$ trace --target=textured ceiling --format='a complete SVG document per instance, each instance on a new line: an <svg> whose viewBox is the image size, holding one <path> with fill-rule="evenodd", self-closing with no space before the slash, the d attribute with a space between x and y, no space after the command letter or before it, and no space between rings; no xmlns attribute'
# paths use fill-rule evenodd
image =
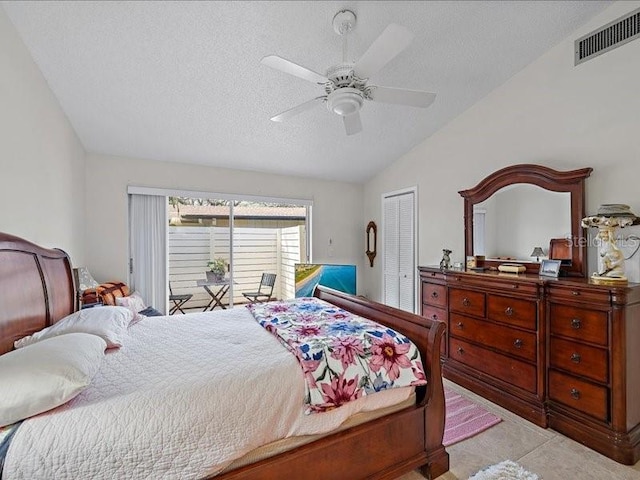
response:
<svg viewBox="0 0 640 480"><path fill-rule="evenodd" d="M89 152L357 182L365 182L563 39L607 6L608 2L535 1L367 2L237 2L1 2ZM416 35L412 44L370 80L373 84L431 91L439 95L428 110L367 102L361 112L364 132L346 137L341 119L320 105L284 123L273 123L268 118L323 93L320 87L259 64L261 57L276 54L322 73L341 60L341 41L330 24L335 13L347 7L357 14L357 25L349 40L349 59L357 60L390 22L405 26ZM573 52L567 51L567 62L573 62Z"/></svg>

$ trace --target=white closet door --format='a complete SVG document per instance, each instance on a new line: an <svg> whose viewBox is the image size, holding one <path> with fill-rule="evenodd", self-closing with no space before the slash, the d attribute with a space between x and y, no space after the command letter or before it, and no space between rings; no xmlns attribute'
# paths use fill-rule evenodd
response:
<svg viewBox="0 0 640 480"><path fill-rule="evenodd" d="M415 192L408 192L383 198L383 218L384 230L383 235L384 263L384 304L412 312L415 312L415 272L416 268L415 261Z"/></svg>
<svg viewBox="0 0 640 480"><path fill-rule="evenodd" d="M408 193L398 197L399 225L398 239L399 245L399 308L407 311L414 312L415 290L415 270L414 247L415 232L414 231L414 193Z"/></svg>
<svg viewBox="0 0 640 480"><path fill-rule="evenodd" d="M400 288L399 281L399 240L398 233L399 227L398 223L399 219L398 202L396 197L391 197L383 199L383 216L384 230L383 234L384 256L384 304L394 307L399 307Z"/></svg>

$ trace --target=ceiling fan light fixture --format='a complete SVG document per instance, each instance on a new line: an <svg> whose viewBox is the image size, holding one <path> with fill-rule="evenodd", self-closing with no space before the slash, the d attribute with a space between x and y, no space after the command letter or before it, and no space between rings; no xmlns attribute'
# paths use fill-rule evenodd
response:
<svg viewBox="0 0 640 480"><path fill-rule="evenodd" d="M342 116L350 115L358 112L364 103L364 98L362 92L354 88L346 87L333 91L327 98L327 106L330 111L339 115Z"/></svg>
<svg viewBox="0 0 640 480"><path fill-rule="evenodd" d="M389 24L356 62L348 60L347 49L347 41L349 34L356 26L356 17L353 11L341 10L333 17L333 25L335 32L342 37L342 62L328 68L326 76L277 55L266 55L260 62L265 65L313 83L323 88L324 94L272 117L272 121L284 121L309 109L321 101L325 102L329 111L342 117L347 135L353 135L362 131L360 112L365 100L376 102L426 108L432 104L435 98L435 94L423 91L370 85L368 80L410 45L414 35L405 27L395 24Z"/></svg>

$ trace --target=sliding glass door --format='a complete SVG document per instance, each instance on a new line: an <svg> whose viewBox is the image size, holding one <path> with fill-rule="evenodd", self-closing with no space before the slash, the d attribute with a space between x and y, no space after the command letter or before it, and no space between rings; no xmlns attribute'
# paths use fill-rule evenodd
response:
<svg viewBox="0 0 640 480"><path fill-rule="evenodd" d="M246 303L252 298L245 294L254 293L259 290L273 299L293 298L295 293L294 264L310 262L308 226L310 218L310 206L279 202L233 199L183 197L169 197L169 282L173 294L192 294L191 298L183 307L190 311L220 308L229 308ZM260 286L264 274L274 274L277 278L273 286Z"/></svg>

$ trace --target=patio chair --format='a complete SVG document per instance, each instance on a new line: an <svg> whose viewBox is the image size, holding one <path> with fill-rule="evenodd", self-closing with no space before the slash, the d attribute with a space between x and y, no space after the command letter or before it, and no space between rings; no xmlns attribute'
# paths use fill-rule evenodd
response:
<svg viewBox="0 0 640 480"><path fill-rule="evenodd" d="M253 292L243 292L243 296L248 299L250 303L260 303L265 302L270 300L273 290L276 278L276 274L270 273L263 273L261 279L258 290Z"/></svg>
<svg viewBox="0 0 640 480"><path fill-rule="evenodd" d="M169 315L173 315L179 311L183 314L185 313L182 306L193 297L193 294L176 294L174 295L172 291L171 282L169 282L169 288L170 294L169 299L173 304L170 309Z"/></svg>

